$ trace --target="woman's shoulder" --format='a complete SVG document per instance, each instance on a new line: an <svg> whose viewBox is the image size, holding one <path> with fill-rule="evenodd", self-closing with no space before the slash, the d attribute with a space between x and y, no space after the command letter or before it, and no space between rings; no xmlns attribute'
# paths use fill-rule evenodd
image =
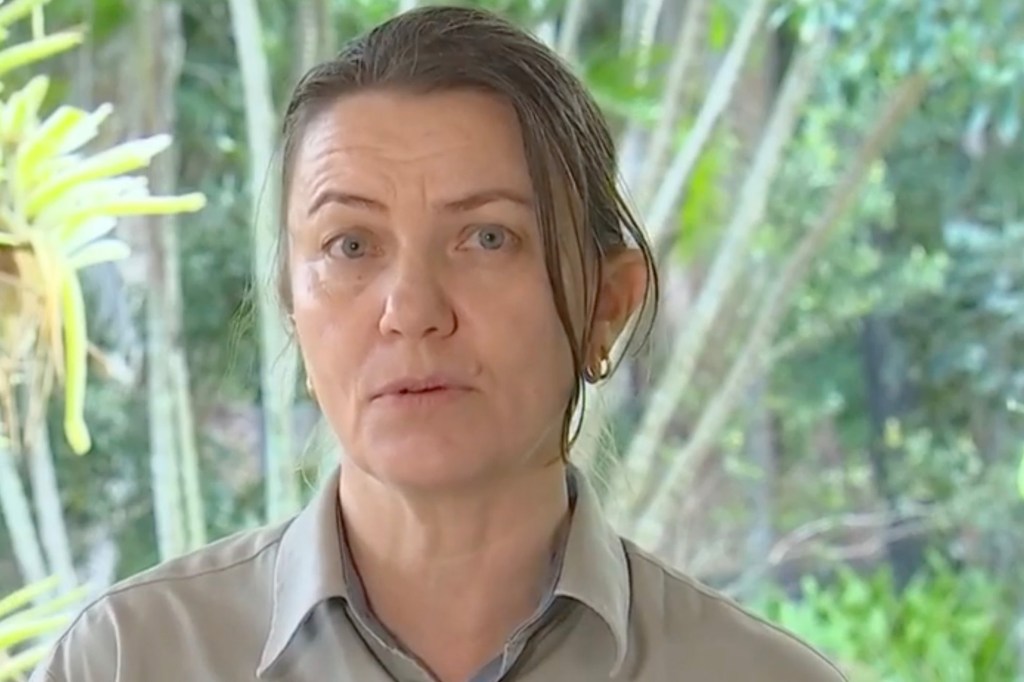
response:
<svg viewBox="0 0 1024 682"><path fill-rule="evenodd" d="M104 594L105 598L144 590L155 585L173 589L173 583L186 583L239 570L251 569L256 570L263 568L261 560L272 554L286 527L288 523L237 532L177 557L170 559L115 584Z"/></svg>
<svg viewBox="0 0 1024 682"><path fill-rule="evenodd" d="M125 657L128 652L159 651L173 663L174 657L188 656L191 643L226 631L242 638L245 623L261 622L271 600L276 548L284 528L285 524L236 533L120 581L104 591L83 609L55 643L31 680L103 680L142 679L123 675L125 666L132 667L139 663ZM150 646L156 641L161 642L159 647Z"/></svg>
<svg viewBox="0 0 1024 682"><path fill-rule="evenodd" d="M631 616L641 633L664 638L679 657L679 663L694 673L694 679L758 679L767 682L846 682L844 674L820 652L793 634L773 624L721 593L668 565L629 541L622 541L630 568L632 601Z"/></svg>

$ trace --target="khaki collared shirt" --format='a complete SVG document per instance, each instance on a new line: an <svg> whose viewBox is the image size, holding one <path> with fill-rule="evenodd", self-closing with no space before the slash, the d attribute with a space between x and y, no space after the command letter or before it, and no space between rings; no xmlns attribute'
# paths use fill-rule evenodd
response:
<svg viewBox="0 0 1024 682"><path fill-rule="evenodd" d="M337 476L305 509L286 524L238 534L157 567L117 585L83 611L32 676L30 682L234 682L264 680L295 682L429 682L433 677L372 618L348 560L337 508ZM619 537L605 521L593 492L584 480L575 485L576 502L549 593L530 622L524 623L472 682L594 682L605 679L620 682L841 682L844 676L813 649L692 580L675 573Z"/></svg>

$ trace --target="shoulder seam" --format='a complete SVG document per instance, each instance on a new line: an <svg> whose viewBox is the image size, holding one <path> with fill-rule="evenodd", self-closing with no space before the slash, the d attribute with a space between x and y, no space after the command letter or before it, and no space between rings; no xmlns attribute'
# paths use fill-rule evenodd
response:
<svg viewBox="0 0 1024 682"><path fill-rule="evenodd" d="M277 545L282 537L278 536L255 550L249 555L225 565L213 567L186 575L159 577L143 580L111 590L93 602L94 604L106 598L127 592L136 588L145 587L161 583L182 581L209 575L232 569L255 559L263 553Z"/></svg>
<svg viewBox="0 0 1024 682"><path fill-rule="evenodd" d="M89 611L102 602L114 596L131 591L137 588L146 587L166 582L175 582L209 575L231 569L253 560L280 542L283 532L273 539L255 550L247 556L224 566L219 566L187 575L156 578L145 580L107 591L94 599L81 610L65 629L63 634L53 644L54 649L62 646L75 627ZM54 682L51 672L47 670L47 680ZM289 526L291 521L285 527Z"/></svg>
<svg viewBox="0 0 1024 682"><path fill-rule="evenodd" d="M776 632L792 642L811 652L816 657L834 671L842 682L848 682L847 678L834 662L820 651L815 646L767 619L724 596L704 589L700 591L706 596L715 600L719 603L752 619ZM692 581L687 581L692 585Z"/></svg>
<svg viewBox="0 0 1024 682"><path fill-rule="evenodd" d="M848 678L842 670L836 664L810 643L738 603L734 600L722 594L715 591L686 575L663 565L645 552L634 545L630 553L661 571L666 576L682 582L702 595L765 626L808 651L834 671L838 675L840 682L849 682Z"/></svg>

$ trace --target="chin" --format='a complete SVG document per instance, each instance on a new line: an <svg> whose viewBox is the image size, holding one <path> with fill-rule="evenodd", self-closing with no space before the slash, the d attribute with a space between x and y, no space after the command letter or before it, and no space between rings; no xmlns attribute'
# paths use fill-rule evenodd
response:
<svg viewBox="0 0 1024 682"><path fill-rule="evenodd" d="M478 482L499 468L493 457L487 457L489 448L481 445L472 448L469 444L455 445L448 439L441 443L425 438L404 438L399 441L382 442L374 446L360 463L362 467L383 483L398 487L419 490L423 492L459 489Z"/></svg>

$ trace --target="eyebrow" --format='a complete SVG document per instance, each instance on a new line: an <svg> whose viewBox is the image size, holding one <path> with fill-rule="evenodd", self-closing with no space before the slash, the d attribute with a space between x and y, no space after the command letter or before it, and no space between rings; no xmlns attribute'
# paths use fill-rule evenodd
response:
<svg viewBox="0 0 1024 682"><path fill-rule="evenodd" d="M534 203L531 196L508 188L493 188L473 192L464 197L443 203L440 208L446 212L456 213L469 211L494 202L503 201L513 203L532 210ZM386 212L386 206L380 201L356 194L332 189L326 189L316 194L307 214L311 216L328 203L335 203L360 209L378 212Z"/></svg>

